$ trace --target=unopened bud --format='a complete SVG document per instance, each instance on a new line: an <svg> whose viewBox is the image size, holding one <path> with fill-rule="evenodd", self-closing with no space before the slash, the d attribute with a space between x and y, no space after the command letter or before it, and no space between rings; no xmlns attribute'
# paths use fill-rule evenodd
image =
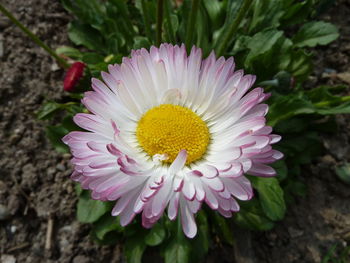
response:
<svg viewBox="0 0 350 263"><path fill-rule="evenodd" d="M85 67L86 65L84 63L80 62L74 62L68 70L65 76L64 81L64 90L69 92L73 92L81 79L82 79L84 72Z"/></svg>

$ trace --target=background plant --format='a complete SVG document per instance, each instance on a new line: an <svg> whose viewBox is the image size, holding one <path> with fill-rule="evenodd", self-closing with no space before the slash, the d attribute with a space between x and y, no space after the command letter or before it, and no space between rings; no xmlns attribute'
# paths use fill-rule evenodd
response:
<svg viewBox="0 0 350 263"><path fill-rule="evenodd" d="M227 220L206 208L197 215L199 233L195 239L190 241L184 237L178 224L164 218L150 230L143 229L138 222L124 228L120 227L116 218L110 216L111 203L91 200L88 192L77 189L79 197L77 216L79 221L92 224L91 237L101 244L110 244L120 241L125 243L125 254L129 262L140 262L144 251L149 247L156 247L166 262L196 262L205 256L215 235L221 241L233 245L234 238L230 228L239 226L254 230L267 230L273 228L275 222L284 218L286 205L292 202L295 195L304 195L306 190L302 180L301 166L311 162L323 150L318 136L320 132L336 132L336 125L332 114L350 113L350 96L342 96L346 87L340 86L329 86L307 87L307 80L313 70L312 57L312 48L319 45L327 45L338 37L338 31L333 25L319 20L319 15L328 8L333 1L255 0L236 0L216 1L212 0L158 1L138 0L134 1L112 0L107 1L91 0L63 0L62 4L76 19L70 23L68 31L69 38L76 47L60 47L58 53L87 64L87 75L97 77L111 63L120 63L123 56L128 56L130 50L166 42L177 44L186 43L188 49L193 43L202 49L205 57L214 49L218 55L234 56L238 68L243 68L246 72L257 75L257 86L262 86L273 94L269 100L270 110L267 118L275 132L282 135L283 139L276 148L285 154L285 159L273 165L279 175L275 178L264 178L250 177L257 194L255 198L248 202L240 202L241 210L232 220ZM70 131L78 129L72 121L73 114L85 110L80 103L81 93L67 95L61 102L47 102L39 113L39 119L45 119L64 114L59 125L47 127L47 135L57 150L67 152L66 146L60 142L61 137Z"/></svg>

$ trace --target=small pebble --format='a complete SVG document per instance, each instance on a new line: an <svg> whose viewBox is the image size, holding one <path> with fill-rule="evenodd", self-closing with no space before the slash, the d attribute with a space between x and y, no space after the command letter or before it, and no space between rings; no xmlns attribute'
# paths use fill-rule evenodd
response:
<svg viewBox="0 0 350 263"><path fill-rule="evenodd" d="M60 163L56 165L56 169L60 171L65 171L66 169L64 165Z"/></svg>
<svg viewBox="0 0 350 263"><path fill-rule="evenodd" d="M47 170L47 175L51 176L55 174L56 170L57 169L53 167L49 167Z"/></svg>
<svg viewBox="0 0 350 263"><path fill-rule="evenodd" d="M0 221L8 219L10 216L11 215L7 207L1 204L0 205Z"/></svg>
<svg viewBox="0 0 350 263"><path fill-rule="evenodd" d="M1 263L16 263L16 258L14 256L6 254L2 254L4 255L1 255L0 260Z"/></svg>
<svg viewBox="0 0 350 263"><path fill-rule="evenodd" d="M329 73L329 74L333 73L337 73L338 72L334 69L330 68L325 68L324 71L325 73Z"/></svg>
<svg viewBox="0 0 350 263"><path fill-rule="evenodd" d="M0 194L2 194L6 192L8 188L7 188L6 184L2 181L0 179Z"/></svg>
<svg viewBox="0 0 350 263"><path fill-rule="evenodd" d="M74 256L73 263L87 263L89 262L89 258L85 256L79 255L75 257Z"/></svg>
<svg viewBox="0 0 350 263"><path fill-rule="evenodd" d="M71 158L72 157L70 153L66 153L64 154L63 155L63 159L67 160Z"/></svg>
<svg viewBox="0 0 350 263"><path fill-rule="evenodd" d="M288 231L292 239L293 238L294 238L302 236L305 233L302 230L291 227L288 227Z"/></svg>
<svg viewBox="0 0 350 263"><path fill-rule="evenodd" d="M9 139L10 144L13 145L17 144L17 142L22 138L17 134L12 134Z"/></svg>
<svg viewBox="0 0 350 263"><path fill-rule="evenodd" d="M0 29L2 29L6 28L11 25L11 21L8 19L4 17L0 17Z"/></svg>
<svg viewBox="0 0 350 263"><path fill-rule="evenodd" d="M60 69L60 68L57 63L53 63L52 65L51 63L51 71L56 71Z"/></svg>
<svg viewBox="0 0 350 263"><path fill-rule="evenodd" d="M10 230L12 234L16 233L17 229L17 227L13 225L10 227Z"/></svg>
<svg viewBox="0 0 350 263"><path fill-rule="evenodd" d="M1 59L4 55L4 46L2 37L0 35L0 57Z"/></svg>

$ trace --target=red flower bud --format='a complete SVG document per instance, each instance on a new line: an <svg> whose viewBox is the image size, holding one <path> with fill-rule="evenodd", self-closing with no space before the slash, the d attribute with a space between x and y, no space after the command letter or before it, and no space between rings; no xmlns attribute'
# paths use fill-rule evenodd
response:
<svg viewBox="0 0 350 263"><path fill-rule="evenodd" d="M79 81L83 76L85 66L87 66L84 63L80 62L74 62L68 70L65 76L64 81L64 90L70 92L74 91L75 88Z"/></svg>

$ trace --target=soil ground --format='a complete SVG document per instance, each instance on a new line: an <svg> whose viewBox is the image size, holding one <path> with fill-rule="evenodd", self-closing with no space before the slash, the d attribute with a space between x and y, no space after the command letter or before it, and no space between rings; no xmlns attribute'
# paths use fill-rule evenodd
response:
<svg viewBox="0 0 350 263"><path fill-rule="evenodd" d="M0 258L0 263L69 262L77 263L100 262L125 262L122 251L122 246L99 246L91 242L89 236L89 226L76 221L75 216L76 196L74 190L74 184L69 178L71 171L69 163L69 155L62 155L55 152L45 137L44 124L36 119L35 113L45 99L53 100L62 97L62 81L64 73L46 53L36 46L17 28L0 15ZM350 160L350 118L346 116L337 116L339 130L337 134L323 136L326 153L303 170L303 178L307 187L306 197L297 199L289 208L285 219L272 231L252 234L252 247L256 253L250 257L251 262L289 263L294 262L319 262L336 243L339 251L350 244L350 188L336 178L334 166ZM67 25L71 18L61 7L59 1L41 0L6 0L1 2L43 40L53 48L69 43L67 36ZM316 50L316 66L313 83L342 83L336 76L340 73L349 71L350 37L350 5L348 1L339 1L327 14L324 18L334 23L340 28L341 38L328 47ZM212 245L207 262L230 262L234 262L234 248ZM53 237L50 243L46 242L47 227L53 225Z"/></svg>

